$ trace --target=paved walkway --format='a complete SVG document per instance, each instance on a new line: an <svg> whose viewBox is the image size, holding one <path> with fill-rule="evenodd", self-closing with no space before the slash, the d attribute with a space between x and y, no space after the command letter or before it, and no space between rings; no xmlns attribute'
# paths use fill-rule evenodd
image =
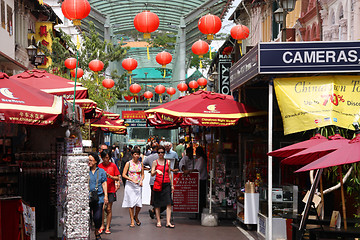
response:
<svg viewBox="0 0 360 240"><path fill-rule="evenodd" d="M230 221L221 221L218 227L207 227L201 226L200 221L189 219L192 214L183 214L175 213L173 216L173 223L176 225L175 229L171 229L165 228L165 215L162 221L163 228L155 228L156 220L149 217L148 211L150 207L144 205L139 215L139 218L142 223L141 226L137 226L134 228L129 228L130 222L128 210L121 207L122 203L123 187L117 192L118 201L113 204L113 218L111 226L111 234L102 234L102 239L106 240L115 239L154 239L189 240L213 239L230 240L248 240L246 239L254 240L258 239L255 231L244 231L243 229L236 226ZM92 229L91 236L91 240L95 239Z"/></svg>

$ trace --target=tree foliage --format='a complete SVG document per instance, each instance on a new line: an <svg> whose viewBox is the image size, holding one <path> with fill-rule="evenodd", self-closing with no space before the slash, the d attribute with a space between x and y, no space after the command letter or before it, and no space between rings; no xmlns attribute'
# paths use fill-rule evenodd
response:
<svg viewBox="0 0 360 240"><path fill-rule="evenodd" d="M105 71L109 66L110 62L114 62L119 61L124 58L127 48L122 47L121 43L115 46L112 42L104 41L100 38L99 33L96 32L94 23L90 22L89 25L89 31L86 35L83 31L82 35L81 33L82 39L79 50L77 51L77 45L71 41L71 37L60 30L59 36L52 35L53 44L52 45L52 52L47 51L47 49L42 49L47 57L51 57L52 63L47 70L61 76L65 77L69 77L69 72L64 65L65 60L70 57L78 58L79 67L84 70L84 76L80 79L77 80L82 83L84 87L88 88L89 98L97 102L99 108L108 109L114 105L121 96L124 85L125 75L118 75L116 71L109 73ZM103 70L98 73L95 73L89 69L89 62L95 59L101 60L104 64ZM110 78L114 80L115 86L110 90L103 87L101 83L104 78Z"/></svg>

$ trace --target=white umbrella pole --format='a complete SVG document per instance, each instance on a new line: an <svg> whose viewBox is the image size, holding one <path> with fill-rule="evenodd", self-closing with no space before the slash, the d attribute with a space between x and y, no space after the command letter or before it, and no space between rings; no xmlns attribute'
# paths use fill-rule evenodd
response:
<svg viewBox="0 0 360 240"><path fill-rule="evenodd" d="M268 222L267 227L268 225L268 230L266 236L266 240L270 240L272 239L273 231L272 220L272 216L273 212L272 211L272 157L268 155ZM273 83L271 82L269 83L268 104L268 152L272 152L272 141L273 121Z"/></svg>
<svg viewBox="0 0 360 240"><path fill-rule="evenodd" d="M211 165L210 178L209 195L209 214L213 213L212 212L212 186L213 174L214 164L214 160L212 157L211 161ZM211 128L211 140L212 152L213 150L213 128Z"/></svg>

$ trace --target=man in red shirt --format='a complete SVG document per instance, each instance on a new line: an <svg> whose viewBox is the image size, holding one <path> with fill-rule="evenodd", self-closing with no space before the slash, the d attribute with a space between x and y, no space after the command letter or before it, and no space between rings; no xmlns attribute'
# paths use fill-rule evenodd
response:
<svg viewBox="0 0 360 240"><path fill-rule="evenodd" d="M107 177L108 200L108 202L107 206L104 203L102 225L98 232L101 233L105 230L105 234L111 234L110 229L109 231L112 215L112 206L114 201L116 201L116 192L115 181L119 181L120 179L120 173L117 167L114 163L110 162L111 156L111 154L109 150L105 149L100 154L103 161L102 163L98 165L98 167L104 169L106 173ZM104 222L104 214L105 210L107 214L106 228L105 229Z"/></svg>

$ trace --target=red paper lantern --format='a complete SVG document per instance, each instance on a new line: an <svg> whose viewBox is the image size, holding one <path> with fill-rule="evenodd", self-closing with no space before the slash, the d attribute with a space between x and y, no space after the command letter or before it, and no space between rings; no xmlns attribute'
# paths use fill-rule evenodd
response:
<svg viewBox="0 0 360 240"><path fill-rule="evenodd" d="M122 67L126 70L127 70L130 75L134 69L138 66L138 63L135 59L131 58L127 58L122 61Z"/></svg>
<svg viewBox="0 0 360 240"><path fill-rule="evenodd" d="M166 93L167 91L167 95L168 94L171 96L175 94L176 93L176 89L172 87L168 87L170 88L167 88Z"/></svg>
<svg viewBox="0 0 360 240"><path fill-rule="evenodd" d="M177 89L182 92L186 91L188 88L187 84L185 83L180 83L177 85Z"/></svg>
<svg viewBox="0 0 360 240"><path fill-rule="evenodd" d="M102 81L102 85L106 88L109 89L113 87L115 84L113 80L111 79L105 79Z"/></svg>
<svg viewBox="0 0 360 240"><path fill-rule="evenodd" d="M135 83L131 85L130 88L129 87L131 93L135 94L135 95L141 91L141 86L138 84Z"/></svg>
<svg viewBox="0 0 360 240"><path fill-rule="evenodd" d="M199 83L198 85L197 81L193 80L189 82L189 86L191 89L195 89L199 87Z"/></svg>
<svg viewBox="0 0 360 240"><path fill-rule="evenodd" d="M81 19L82 19L86 18L89 14L91 10L91 6L87 0L65 0L62 4L61 6L62 12L67 19L72 20L74 25L81 25Z"/></svg>
<svg viewBox="0 0 360 240"><path fill-rule="evenodd" d="M77 60L74 58L67 58L64 63L66 67L67 68L71 70L76 68Z"/></svg>
<svg viewBox="0 0 360 240"><path fill-rule="evenodd" d="M209 44L207 42L200 40L196 41L192 46L192 52L197 55L199 55L200 58L203 58L203 54L204 56L209 50Z"/></svg>
<svg viewBox="0 0 360 240"><path fill-rule="evenodd" d="M161 65L164 69L168 63L169 64L172 60L172 55L169 53L165 51L158 53L156 57L156 61Z"/></svg>
<svg viewBox="0 0 360 240"><path fill-rule="evenodd" d="M136 15L134 19L134 25L137 31L144 33L144 39L149 39L150 37L150 33L156 31L159 26L159 18L156 14L146 10Z"/></svg>
<svg viewBox="0 0 360 240"><path fill-rule="evenodd" d="M207 79L203 78L199 78L197 81L198 84L201 88L206 86L207 84Z"/></svg>
<svg viewBox="0 0 360 240"><path fill-rule="evenodd" d="M81 78L83 76L84 72L81 68L77 68L77 78ZM75 75L76 69L74 69L69 72L71 72L71 76L75 78Z"/></svg>
<svg viewBox="0 0 360 240"><path fill-rule="evenodd" d="M233 49L233 47L229 46L227 48L226 46L223 50L222 54L225 55L230 55Z"/></svg>
<svg viewBox="0 0 360 240"><path fill-rule="evenodd" d="M220 31L222 25L221 20L218 16L210 14L209 14L200 18L198 22L198 27L201 33L202 32L203 34L207 34L207 38L208 40L212 40L213 39L213 35Z"/></svg>
<svg viewBox="0 0 360 240"><path fill-rule="evenodd" d="M133 96L124 96L124 99L128 101L131 101L133 98Z"/></svg>
<svg viewBox="0 0 360 240"><path fill-rule="evenodd" d="M147 99L151 99L153 97L153 93L151 91L147 91L144 93L144 97Z"/></svg>
<svg viewBox="0 0 360 240"><path fill-rule="evenodd" d="M166 89L163 85L159 84L161 85L157 85L155 88L155 92L160 95L164 93L166 90Z"/></svg>
<svg viewBox="0 0 360 240"><path fill-rule="evenodd" d="M249 30L247 26L239 24L241 25L237 25L233 27L232 26L231 33L230 31L232 38L234 38L240 44L242 40L247 39L249 35Z"/></svg>
<svg viewBox="0 0 360 240"><path fill-rule="evenodd" d="M96 59L91 61L90 60L89 67L90 69L95 72L101 72L99 71L103 70L104 66L104 63L101 61Z"/></svg>

